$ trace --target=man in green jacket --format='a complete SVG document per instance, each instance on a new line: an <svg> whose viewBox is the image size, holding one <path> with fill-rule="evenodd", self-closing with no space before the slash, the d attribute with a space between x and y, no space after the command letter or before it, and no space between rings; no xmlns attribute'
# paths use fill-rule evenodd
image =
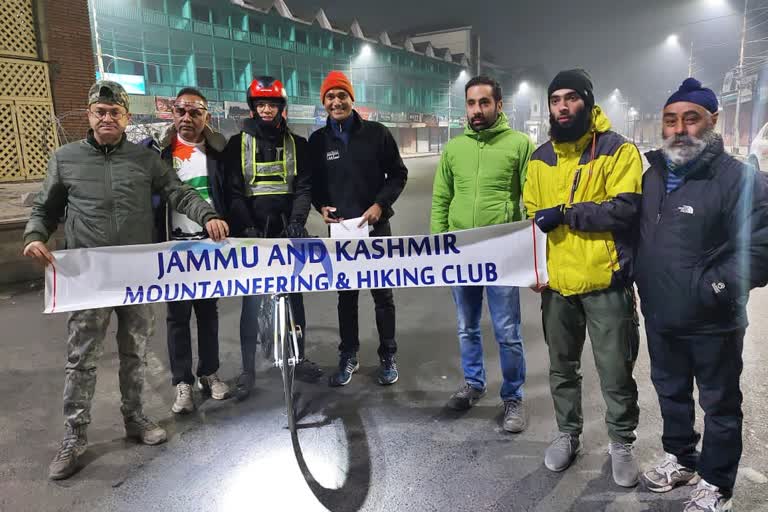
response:
<svg viewBox="0 0 768 512"><path fill-rule="evenodd" d="M523 219L520 203L528 161L535 147L527 136L511 129L502 108L502 93L500 85L490 77L477 76L465 85L467 124L464 134L452 139L445 147L434 180L431 220L431 232L439 233L517 221ZM516 433L525 430L526 422L523 406L523 386L525 379L525 364L520 315L519 291L517 287L487 286L486 292L495 335L499 348L503 382L500 393L505 406L503 427L507 431ZM459 410L469 409L486 393L486 384L480 324L482 308L483 286L457 286L451 289L457 309L459 341L465 382L450 398L447 406Z"/></svg>
<svg viewBox="0 0 768 512"><path fill-rule="evenodd" d="M124 133L130 119L128 96L122 86L112 81L98 81L90 88L87 114L91 128L86 139L62 146L50 159L42 190L37 195L24 235L24 255L46 264L56 263L46 244L64 216L66 249L152 243L153 229L152 192L159 193L171 207L203 226L212 240L220 240L228 235L228 226L208 203L191 187L182 183L170 165L164 164L156 154L127 141ZM79 460L87 448L86 430L90 421L91 402L95 391L97 366L112 312L118 317L117 341L120 364L119 379L126 436L148 445L160 444L166 440L166 431L144 415L142 406L146 345L153 332L154 314L150 304L74 311L69 316L64 395L65 436L49 468L49 477L55 480L67 478L77 471Z"/></svg>

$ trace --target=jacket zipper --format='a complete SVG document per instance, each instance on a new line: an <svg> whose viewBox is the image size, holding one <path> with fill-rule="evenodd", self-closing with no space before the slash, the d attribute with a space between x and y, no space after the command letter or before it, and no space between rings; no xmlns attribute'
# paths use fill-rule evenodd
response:
<svg viewBox="0 0 768 512"><path fill-rule="evenodd" d="M474 195L473 214L472 227L476 227L476 220L477 216L476 216L478 205L478 193L479 179L482 166L481 162L482 148L480 138L478 134L477 144L478 150L478 161L474 191Z"/></svg>
<svg viewBox="0 0 768 512"><path fill-rule="evenodd" d="M116 208L114 208L114 203L112 185L112 162L109 151L105 155L105 201L108 207L108 211L111 211L110 218L110 227L111 229L109 243L112 244L119 245L119 240L117 240L117 225L115 217L117 213Z"/></svg>

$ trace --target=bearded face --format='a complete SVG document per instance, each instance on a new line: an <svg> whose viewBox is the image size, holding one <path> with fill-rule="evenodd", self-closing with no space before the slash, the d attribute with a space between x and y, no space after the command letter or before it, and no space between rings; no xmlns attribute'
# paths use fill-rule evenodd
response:
<svg viewBox="0 0 768 512"><path fill-rule="evenodd" d="M669 161L678 166L687 164L699 157L706 148L716 137L714 130L716 125L718 113L711 113L699 105L688 102L676 102L666 106L663 112L662 136L663 140L662 150Z"/></svg>
<svg viewBox="0 0 768 512"><path fill-rule="evenodd" d="M662 149L667 159L678 166L684 165L698 158L713 139L715 135L714 129L710 128L701 133L699 137L687 134L677 134L664 138Z"/></svg>

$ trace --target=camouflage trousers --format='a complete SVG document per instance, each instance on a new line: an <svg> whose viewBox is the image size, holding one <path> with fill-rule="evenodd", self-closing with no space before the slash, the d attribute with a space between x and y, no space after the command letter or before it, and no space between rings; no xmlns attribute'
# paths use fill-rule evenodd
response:
<svg viewBox="0 0 768 512"><path fill-rule="evenodd" d="M113 310L118 319L117 339L119 362L119 385L122 397L121 413L126 417L142 412L142 396L145 374L147 342L152 335L154 327L154 311L150 305L133 305L119 307L82 310L73 312L68 316L68 332L67 363L65 367L64 412L66 426L72 430L88 425L91 420L90 414L91 404L95 390L97 373L97 363L103 352L103 343Z"/></svg>

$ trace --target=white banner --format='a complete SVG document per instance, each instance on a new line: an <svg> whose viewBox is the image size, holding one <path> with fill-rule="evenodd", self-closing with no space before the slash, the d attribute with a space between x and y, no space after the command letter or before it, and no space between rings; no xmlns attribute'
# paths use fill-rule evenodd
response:
<svg viewBox="0 0 768 512"><path fill-rule="evenodd" d="M45 313L50 313L104 307L207 298L216 298L263 294L383 288L402 288L469 285L529 286L547 282L546 265L546 237L530 220L438 235L371 238L347 240L333 239L230 239L217 243L209 240L169 242L158 244L79 249L54 252L55 263L46 267Z"/></svg>

